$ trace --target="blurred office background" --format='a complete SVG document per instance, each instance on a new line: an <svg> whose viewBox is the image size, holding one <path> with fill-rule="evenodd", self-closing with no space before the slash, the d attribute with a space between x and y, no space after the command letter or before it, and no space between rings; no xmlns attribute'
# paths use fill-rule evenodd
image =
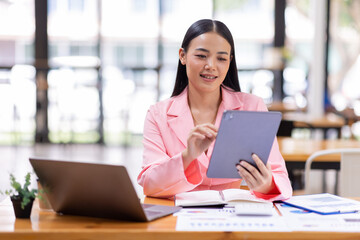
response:
<svg viewBox="0 0 360 240"><path fill-rule="evenodd" d="M360 138L360 38L360 0L322 0L324 16L320 21L324 26L322 46L325 50L323 64L314 64L314 51L318 11L316 0L108 0L0 0L0 146L33 146L37 143L58 144L97 144L124 149L131 146L141 152L141 139L144 120L148 107L158 101L169 97L173 87L178 59L178 50L186 30L195 21L202 18L211 18L223 21L233 33L241 90L261 96L269 106L281 103L295 111L306 112L313 103L308 97L311 72L317 69L325 73L323 79L315 80L321 82L323 97L320 104L323 112L331 112L346 119L343 137ZM141 163L141 153L136 156Z"/></svg>

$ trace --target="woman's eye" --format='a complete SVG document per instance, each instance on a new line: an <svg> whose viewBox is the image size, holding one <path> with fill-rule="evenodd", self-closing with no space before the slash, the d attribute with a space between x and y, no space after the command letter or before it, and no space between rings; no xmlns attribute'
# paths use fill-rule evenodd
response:
<svg viewBox="0 0 360 240"><path fill-rule="evenodd" d="M225 58L217 58L221 61L227 61L227 59Z"/></svg>
<svg viewBox="0 0 360 240"><path fill-rule="evenodd" d="M195 56L198 56L196 57L202 58L206 58L206 56L204 55L199 55L201 54Z"/></svg>

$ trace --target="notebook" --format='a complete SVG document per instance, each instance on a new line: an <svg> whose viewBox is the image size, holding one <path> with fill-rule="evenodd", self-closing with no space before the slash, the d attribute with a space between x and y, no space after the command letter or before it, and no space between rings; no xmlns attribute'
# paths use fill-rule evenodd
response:
<svg viewBox="0 0 360 240"><path fill-rule="evenodd" d="M256 197L255 195L251 194L249 190L239 189L226 189L222 190L206 190L194 191L179 193L175 195L175 206L189 207L212 206L222 206L227 205L232 206L238 204L242 202L259 202L263 203L268 201Z"/></svg>
<svg viewBox="0 0 360 240"><path fill-rule="evenodd" d="M207 177L212 178L241 178L235 166L239 163L239 160L244 160L257 167L251 156L253 153L257 154L262 161L266 164L278 129L282 116L281 112L271 112L227 110L223 114L207 172Z"/></svg>
<svg viewBox="0 0 360 240"><path fill-rule="evenodd" d="M124 166L77 162L52 160L39 158L30 158L30 162L40 182L46 193L53 210L60 214L77 215L104 218L110 218L123 220L140 221L144 222L153 220L173 213L181 209L181 207L146 204L141 204L127 171Z"/></svg>

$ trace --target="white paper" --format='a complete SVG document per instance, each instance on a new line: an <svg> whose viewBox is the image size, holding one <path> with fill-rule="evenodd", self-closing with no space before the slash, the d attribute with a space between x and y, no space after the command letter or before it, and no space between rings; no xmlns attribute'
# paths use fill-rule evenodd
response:
<svg viewBox="0 0 360 240"><path fill-rule="evenodd" d="M282 215L282 218L286 219L287 224L289 228L293 231L315 231L338 232L360 232L360 214L358 213L339 214L331 215L321 215L316 213L303 210L296 208L283 204L276 204L277 207Z"/></svg>
<svg viewBox="0 0 360 240"><path fill-rule="evenodd" d="M300 206L304 208L309 209L316 211L325 213L340 212L347 212L356 211L360 210L360 202L350 199L340 197L332 194L327 193L315 194L307 195L295 196L284 202L292 204L296 206Z"/></svg>
<svg viewBox="0 0 360 240"><path fill-rule="evenodd" d="M240 201L248 201L263 202L267 202L266 200L258 198L254 195L248 190L240 189L225 189L227 190L222 190L223 195L226 202L235 201L233 202Z"/></svg>
<svg viewBox="0 0 360 240"><path fill-rule="evenodd" d="M283 218L275 217L247 217L227 216L223 215L215 216L214 215L210 216L189 216L181 215L177 217L177 221L176 230L179 231L256 231L263 232L261 231L272 232L286 232L290 230L285 223Z"/></svg>
<svg viewBox="0 0 360 240"><path fill-rule="evenodd" d="M179 231L253 231L286 232L290 230L284 221L284 219L275 214L270 217L241 217L236 215L234 208L213 209L193 208L186 208L176 213L177 221L176 230Z"/></svg>
<svg viewBox="0 0 360 240"><path fill-rule="evenodd" d="M215 208L184 208L179 211L175 213L174 212L174 216L207 216L205 217L212 216L229 216L234 215L235 211L235 209L233 208L223 208L219 209Z"/></svg>

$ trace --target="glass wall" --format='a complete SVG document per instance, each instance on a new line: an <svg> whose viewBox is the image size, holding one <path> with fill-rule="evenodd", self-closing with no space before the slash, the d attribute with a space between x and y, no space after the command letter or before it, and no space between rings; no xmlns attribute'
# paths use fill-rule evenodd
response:
<svg viewBox="0 0 360 240"><path fill-rule="evenodd" d="M159 85L160 92L159 99L161 100L170 97L174 85L177 66L179 59L178 55L182 40L189 26L194 22L200 19L212 17L212 12L213 6L212 0L201 0L197 1L187 0L181 1L163 0L161 8L162 12L160 17L161 21L160 30L162 47L161 48L162 53L161 59L163 66L160 73L160 87Z"/></svg>
<svg viewBox="0 0 360 240"><path fill-rule="evenodd" d="M252 1L248 0L238 1L220 1L218 0L214 2L214 17L224 22L229 28L233 35L235 43L236 57L237 65L239 69L239 77L241 90L244 92L252 93L263 98L266 103L271 103L273 100L274 75L272 70L277 70L278 66L272 66L272 62L267 59L272 48L274 36L274 1Z"/></svg>
<svg viewBox="0 0 360 240"><path fill-rule="evenodd" d="M127 144L138 143L136 136L141 137L145 115L150 105L169 97L173 88L178 60L178 50L186 30L195 21L202 18L213 18L223 21L233 33L241 90L262 97L266 103L272 103L274 99L276 71L283 72L283 85L284 101L293 104L298 108L307 108L306 94L312 54L312 44L314 33L312 0L287 0L285 13L286 37L285 46L279 50L273 47L275 32L274 0L124 0L120 1L104 0L48 0L49 69L48 78L48 124L50 141L56 143L69 143L74 142L87 143L104 142L108 144ZM16 1L0 1L0 21L8 23L0 26L0 108L0 119L2 123L0 131L0 143L32 142L34 137L36 104L35 97L35 71L32 66L34 58L34 0L20 0ZM356 114L360 115L359 92L356 87L359 40L357 5L358 1L331 0L331 40L329 56L329 94L331 102L339 112L350 108Z"/></svg>
<svg viewBox="0 0 360 240"><path fill-rule="evenodd" d="M106 144L130 144L132 141L132 136L136 134L140 134L145 116L148 107L157 100L157 93L159 72L157 71L159 63L158 45L159 33L159 4L157 0L142 0L130 1L132 0L119 1L103 0L101 3L101 35L103 79L104 123L104 136Z"/></svg>
<svg viewBox="0 0 360 240"><path fill-rule="evenodd" d="M237 62L239 69L241 91L249 92L261 96L268 103L272 103L274 77L269 56L274 36L274 1L262 0L253 1L209 0L124 0L120 1L104 0L76 0L72 1L48 0L48 25L50 70L48 76L48 116L49 138L51 142L59 143L78 142L100 142L103 133L106 144L128 144L134 141L133 136L141 135L145 116L150 105L169 97L173 88L178 60L178 50L187 28L195 21L202 18L213 18L223 21L230 29L234 36Z"/></svg>
<svg viewBox="0 0 360 240"><path fill-rule="evenodd" d="M48 116L49 138L51 142L59 143L76 142L97 142L100 137L99 132L100 118L99 69L101 65L98 53L99 29L98 2L93 0L76 0L72 1L48 0L48 26L49 48L49 60L50 70L48 76Z"/></svg>
<svg viewBox="0 0 360 240"><path fill-rule="evenodd" d="M328 91L330 103L334 107L336 111L342 113L347 119L349 124L355 123L352 126L352 132L356 137L360 139L360 122L355 122L360 120L360 76L360 1L352 0L349 1L331 0L330 25L330 41L328 67L329 71L328 84Z"/></svg>
<svg viewBox="0 0 360 240"><path fill-rule="evenodd" d="M35 75L35 70L33 66L34 54L34 50L33 46L35 25L34 10L34 0L19 0L17 1L0 1L0 97L0 144L30 144L34 142L35 126L36 96Z"/></svg>
<svg viewBox="0 0 360 240"><path fill-rule="evenodd" d="M283 57L286 62L286 66L284 70L284 81L283 90L285 95L284 102L292 103L299 108L305 108L307 105L306 94L308 83L308 79L312 57L312 52L314 33L314 27L313 14L311 5L314 2L307 0L288 0L285 12L286 34L286 39L285 46L282 53Z"/></svg>

